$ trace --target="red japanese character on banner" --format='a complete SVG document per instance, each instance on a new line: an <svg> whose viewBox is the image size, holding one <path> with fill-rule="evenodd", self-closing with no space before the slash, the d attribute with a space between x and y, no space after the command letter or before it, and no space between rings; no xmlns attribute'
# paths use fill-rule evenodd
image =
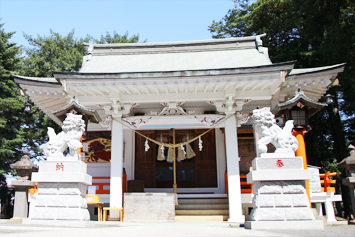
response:
<svg viewBox="0 0 355 237"><path fill-rule="evenodd" d="M59 171L57 170L61 171L60 170L63 171L64 171L64 166L61 162L60 165L58 162L56 166L56 171Z"/></svg>
<svg viewBox="0 0 355 237"><path fill-rule="evenodd" d="M280 168L284 166L283 162L279 159L279 161L278 159L276 165L279 169Z"/></svg>

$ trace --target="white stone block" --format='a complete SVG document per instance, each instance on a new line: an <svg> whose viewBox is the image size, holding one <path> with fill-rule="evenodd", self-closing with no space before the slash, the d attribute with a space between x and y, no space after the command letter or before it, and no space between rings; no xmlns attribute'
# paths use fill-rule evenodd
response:
<svg viewBox="0 0 355 237"><path fill-rule="evenodd" d="M292 158L255 158L252 162L252 166L254 171L261 170L276 170L293 169L300 170L304 169L303 164L303 158L301 157L294 157Z"/></svg>
<svg viewBox="0 0 355 237"><path fill-rule="evenodd" d="M77 196L68 196L68 206L71 207L83 208L87 208L87 202L85 197Z"/></svg>
<svg viewBox="0 0 355 237"><path fill-rule="evenodd" d="M40 183L82 183L87 185L91 185L92 183L92 178L90 175L83 173L66 173L64 176L63 173L53 173L47 172L49 173L45 173L41 172L43 173L32 173L32 181Z"/></svg>
<svg viewBox="0 0 355 237"><path fill-rule="evenodd" d="M49 196L45 195L37 195L36 201L35 202L35 206L38 207L45 207L47 204L47 197Z"/></svg>
<svg viewBox="0 0 355 237"><path fill-rule="evenodd" d="M57 211L57 220L90 220L90 216L88 211L87 209L75 208L64 208L62 209Z"/></svg>
<svg viewBox="0 0 355 237"><path fill-rule="evenodd" d="M275 200L275 206L278 207L291 207L292 205L292 195L276 195L274 196Z"/></svg>
<svg viewBox="0 0 355 237"><path fill-rule="evenodd" d="M257 189L258 190L259 189L259 193L262 194L280 194L282 193L282 189L281 182L258 182L258 185L255 187L253 186L253 191L255 194L258 193ZM254 192L254 187L255 189L255 191Z"/></svg>
<svg viewBox="0 0 355 237"><path fill-rule="evenodd" d="M290 209L285 209L285 212L286 220L315 220L314 216L310 208L288 208Z"/></svg>
<svg viewBox="0 0 355 237"><path fill-rule="evenodd" d="M258 195L257 199L259 199L259 204L258 202L259 207L274 207L275 202L274 195Z"/></svg>
<svg viewBox="0 0 355 237"><path fill-rule="evenodd" d="M35 207L33 211L29 213L31 213L30 218L31 219L35 219L50 220L54 220L56 217L57 212L55 208L50 209L43 207Z"/></svg>
<svg viewBox="0 0 355 237"><path fill-rule="evenodd" d="M47 196L47 205L45 206L50 207L67 207L68 205L68 198L65 196L61 196L55 195L57 196Z"/></svg>
<svg viewBox="0 0 355 237"><path fill-rule="evenodd" d="M250 216L250 220L255 221L278 221L285 220L285 217L283 208L256 208L254 209L253 209Z"/></svg>
<svg viewBox="0 0 355 237"><path fill-rule="evenodd" d="M85 196L86 194L86 187L88 187L84 184L78 183L58 183L58 194L61 195L80 195Z"/></svg>
<svg viewBox="0 0 355 237"><path fill-rule="evenodd" d="M287 180L285 181L292 180L309 180L312 178L312 174L310 170L293 170L289 169L291 170L278 170L277 172L274 170L262 170L252 171L247 174L247 182L250 183L257 181L276 181Z"/></svg>
<svg viewBox="0 0 355 237"><path fill-rule="evenodd" d="M286 182L282 182L283 189L283 193L286 194L299 194L306 193L305 184L305 182L303 181L290 181Z"/></svg>
<svg viewBox="0 0 355 237"><path fill-rule="evenodd" d="M53 195L57 195L58 193L57 184L55 183L38 183L37 190L37 194Z"/></svg>
<svg viewBox="0 0 355 237"><path fill-rule="evenodd" d="M39 173L46 173L50 172L57 173L65 173L69 172L74 173L87 173L87 164L81 161L44 161L40 163L39 169Z"/></svg>
<svg viewBox="0 0 355 237"><path fill-rule="evenodd" d="M305 194L294 194L293 197L293 206L296 207L309 207L310 203L309 202L308 196Z"/></svg>
<svg viewBox="0 0 355 237"><path fill-rule="evenodd" d="M173 222L175 217L175 205L176 201L175 199L175 195L171 193L124 193L124 221L146 221Z"/></svg>

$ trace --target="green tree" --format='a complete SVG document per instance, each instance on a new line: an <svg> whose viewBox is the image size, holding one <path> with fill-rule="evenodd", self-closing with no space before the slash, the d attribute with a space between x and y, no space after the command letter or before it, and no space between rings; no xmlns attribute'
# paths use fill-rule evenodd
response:
<svg viewBox="0 0 355 237"><path fill-rule="evenodd" d="M3 28L4 24L0 24L0 173L6 173L10 171L10 164L18 160L21 155L19 152L21 150L23 142L23 136L22 123L21 119L23 115L24 100L20 95L16 85L13 80L11 74L18 70L20 61L18 57L21 53L20 48L16 46L16 44L9 41L14 32L6 33Z"/></svg>
<svg viewBox="0 0 355 237"><path fill-rule="evenodd" d="M23 68L21 75L36 77L51 77L52 71L58 71L69 72L78 71L82 64L83 56L87 53L87 49L83 42L87 43L91 40L90 36L78 39L74 37L75 33L73 29L67 36L63 36L51 30L50 31L50 36L38 36L35 38L24 33L24 36L32 47L25 48L25 54L26 56L23 63Z"/></svg>
<svg viewBox="0 0 355 237"><path fill-rule="evenodd" d="M87 46L83 43L89 43L93 42L100 43L133 43L139 41L139 35L134 35L128 38L128 33L122 36L115 33L112 37L108 32L105 36L101 36L101 40L94 39L93 37L88 35L84 38L76 38L74 30L63 36L50 29L50 35L33 37L24 33L24 37L28 40L30 47L24 49L25 57L21 61L21 66L19 75L33 77L51 77L53 71L71 72L75 72L79 71L82 64L83 56L87 55ZM47 141L47 127L53 127L57 133L62 129L40 110L30 101L25 101L33 104L33 106L30 113L22 117L23 122L24 142L25 146L31 151L30 156L37 158L43 156L42 151L39 146Z"/></svg>
<svg viewBox="0 0 355 237"><path fill-rule="evenodd" d="M340 74L340 86L331 88L327 91L335 97L334 104L326 107L320 112L314 116L311 122L312 130L306 135L307 155L310 164L320 165L327 170L331 169L336 170L336 164L348 155L347 144L354 142L355 122L354 118L355 110L355 79L355 2L350 0L324 0L320 1L308 0L299 1L295 0L260 0L250 5L248 0L235 0L235 9L230 10L222 20L213 23L208 27L214 38L231 37L236 37L266 33L267 35L263 39L264 46L268 47L271 60L276 63L284 61L297 60L295 67L302 68L323 66L347 62L344 73ZM338 180L338 192L342 181Z"/></svg>
<svg viewBox="0 0 355 237"><path fill-rule="evenodd" d="M139 41L139 35L134 35L130 37L128 36L128 32L127 32L123 35L119 35L115 30L113 33L113 37L108 31L104 37L102 34L100 40L94 39L94 42L98 44L102 44L119 43L138 43ZM146 40L142 41L144 42L148 41Z"/></svg>

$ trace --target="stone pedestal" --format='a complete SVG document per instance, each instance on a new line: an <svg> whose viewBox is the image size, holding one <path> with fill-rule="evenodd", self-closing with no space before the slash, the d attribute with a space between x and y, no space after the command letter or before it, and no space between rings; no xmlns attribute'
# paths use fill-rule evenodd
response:
<svg viewBox="0 0 355 237"><path fill-rule="evenodd" d="M349 189L350 199L352 208L352 212L355 213L355 172L353 173L353 177L349 177L342 179L343 186L344 185L349 187ZM354 170L355 171L355 167Z"/></svg>
<svg viewBox="0 0 355 237"><path fill-rule="evenodd" d="M20 219L27 218L28 216L28 189L35 187L35 183L30 181L31 180L15 180L11 182L11 185L15 187L15 196L14 211L12 220L13 219Z"/></svg>
<svg viewBox="0 0 355 237"><path fill-rule="evenodd" d="M177 198L176 194L172 193L124 193L124 222L174 222L175 218L175 206L177 203Z"/></svg>
<svg viewBox="0 0 355 237"><path fill-rule="evenodd" d="M91 219L87 208L87 203L85 198L87 185L92 185L92 177L87 174L87 166L84 162L66 158L64 159L51 157L48 161L42 161L39 166L39 173L32 173L32 181L38 183L37 188L37 196L34 205L31 204L29 216L29 220L46 220L87 221Z"/></svg>
<svg viewBox="0 0 355 237"><path fill-rule="evenodd" d="M353 145L349 145L348 149L350 150L350 156L344 159L339 163L336 165L340 168L341 168L345 169L345 173L347 177L342 179L342 184L349 187L350 201L351 201L352 213L355 214L355 148Z"/></svg>
<svg viewBox="0 0 355 237"><path fill-rule="evenodd" d="M253 160L253 171L247 175L247 183L253 183L253 191L254 195L253 204L253 209L250 215L250 221L245 222L245 227L251 229L323 229L323 221L316 221L311 210L305 186L305 180L311 179L311 172L303 169L303 157L292 157L292 155L280 155L283 153L271 153L269 154L263 154L259 157Z"/></svg>

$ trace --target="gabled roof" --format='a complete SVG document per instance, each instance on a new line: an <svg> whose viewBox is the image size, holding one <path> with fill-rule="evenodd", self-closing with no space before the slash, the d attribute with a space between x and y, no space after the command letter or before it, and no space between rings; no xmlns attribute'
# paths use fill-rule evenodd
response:
<svg viewBox="0 0 355 237"><path fill-rule="evenodd" d="M204 70L233 68L254 67L272 64L268 56L267 49L261 46L261 42L260 37L265 35L244 37L193 41L158 43L136 43L114 44L89 44L89 56L84 57L83 64L80 73L104 73L141 72L158 72L196 70Z"/></svg>

